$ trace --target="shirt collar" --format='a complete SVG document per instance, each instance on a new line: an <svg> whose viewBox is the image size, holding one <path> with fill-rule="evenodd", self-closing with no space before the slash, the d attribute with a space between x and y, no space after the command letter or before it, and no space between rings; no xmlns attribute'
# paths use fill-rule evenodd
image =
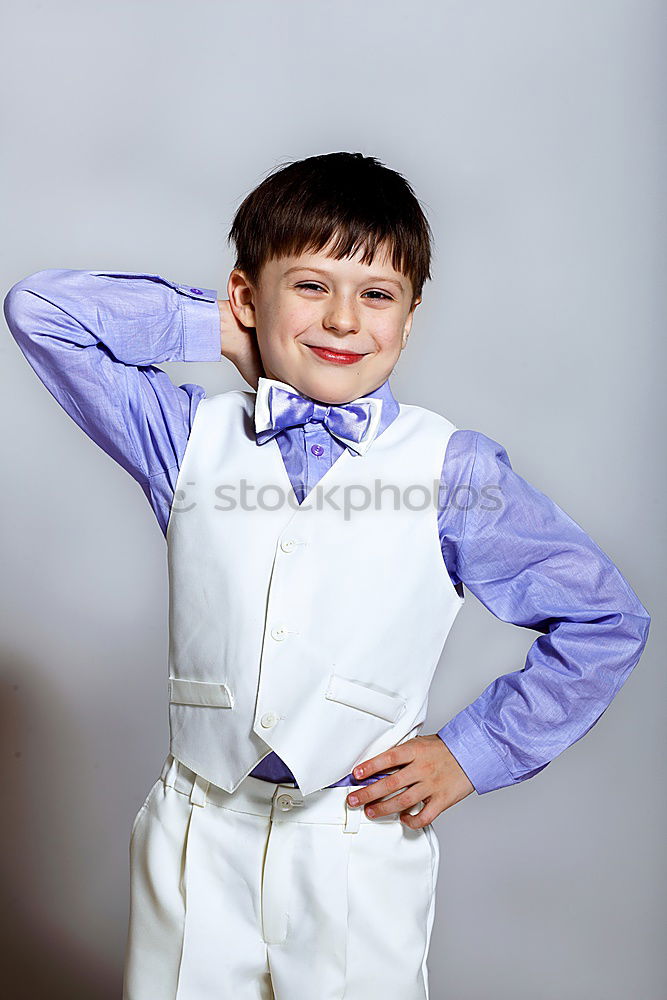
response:
<svg viewBox="0 0 667 1000"><path fill-rule="evenodd" d="M381 399L383 403L379 428L378 435L382 433L393 421L398 416L399 410L399 406L398 402L394 396L388 379L377 388L365 394L359 398L363 399L372 397Z"/></svg>

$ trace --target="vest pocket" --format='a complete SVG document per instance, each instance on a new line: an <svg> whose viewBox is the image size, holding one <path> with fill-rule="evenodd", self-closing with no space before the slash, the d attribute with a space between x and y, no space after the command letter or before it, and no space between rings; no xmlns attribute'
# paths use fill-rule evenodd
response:
<svg viewBox="0 0 667 1000"><path fill-rule="evenodd" d="M172 704L191 705L205 707L213 707L232 708L232 699L230 690L225 683L204 682L184 679L169 678L169 699Z"/></svg>
<svg viewBox="0 0 667 1000"><path fill-rule="evenodd" d="M332 673L325 694L326 698L377 716L389 722L394 723L399 719L405 710L406 703L403 697L397 694L379 691L359 682Z"/></svg>

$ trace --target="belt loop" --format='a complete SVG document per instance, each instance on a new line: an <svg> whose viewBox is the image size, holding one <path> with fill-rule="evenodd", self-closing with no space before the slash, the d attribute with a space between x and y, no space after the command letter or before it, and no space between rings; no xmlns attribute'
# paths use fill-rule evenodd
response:
<svg viewBox="0 0 667 1000"><path fill-rule="evenodd" d="M196 775L191 791L190 798L190 802L194 805L202 807L206 806L208 789L210 783L199 775Z"/></svg>
<svg viewBox="0 0 667 1000"><path fill-rule="evenodd" d="M174 787L175 778L178 768L177 760L170 753L166 759L163 766L162 771L160 776L166 786Z"/></svg>
<svg viewBox="0 0 667 1000"><path fill-rule="evenodd" d="M361 820L361 807L353 808L346 799L345 798L346 818L344 828L344 833L357 833L359 829Z"/></svg>

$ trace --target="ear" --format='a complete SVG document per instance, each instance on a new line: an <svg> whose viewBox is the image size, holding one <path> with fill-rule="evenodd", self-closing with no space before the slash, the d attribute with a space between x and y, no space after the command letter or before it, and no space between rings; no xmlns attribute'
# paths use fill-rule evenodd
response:
<svg viewBox="0 0 667 1000"><path fill-rule="evenodd" d="M237 320L245 327L256 328L256 318L254 300L255 290L243 271L234 268L230 274L227 287L227 293L232 311Z"/></svg>
<svg viewBox="0 0 667 1000"><path fill-rule="evenodd" d="M421 297L417 297L413 302L406 320L402 336L402 344L401 349L404 349L407 343L410 333L416 307L422 302Z"/></svg>

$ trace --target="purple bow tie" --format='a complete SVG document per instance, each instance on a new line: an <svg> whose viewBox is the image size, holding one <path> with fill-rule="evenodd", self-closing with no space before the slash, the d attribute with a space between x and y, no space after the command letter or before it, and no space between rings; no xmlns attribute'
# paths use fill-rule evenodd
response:
<svg viewBox="0 0 667 1000"><path fill-rule="evenodd" d="M303 425L310 420L320 421L326 426L329 433L358 454L362 454L367 450L378 431L383 400L374 397L362 398L343 404L324 404L303 396L292 386L276 380L260 377L255 404L255 424L257 443L263 444L285 428Z"/></svg>

